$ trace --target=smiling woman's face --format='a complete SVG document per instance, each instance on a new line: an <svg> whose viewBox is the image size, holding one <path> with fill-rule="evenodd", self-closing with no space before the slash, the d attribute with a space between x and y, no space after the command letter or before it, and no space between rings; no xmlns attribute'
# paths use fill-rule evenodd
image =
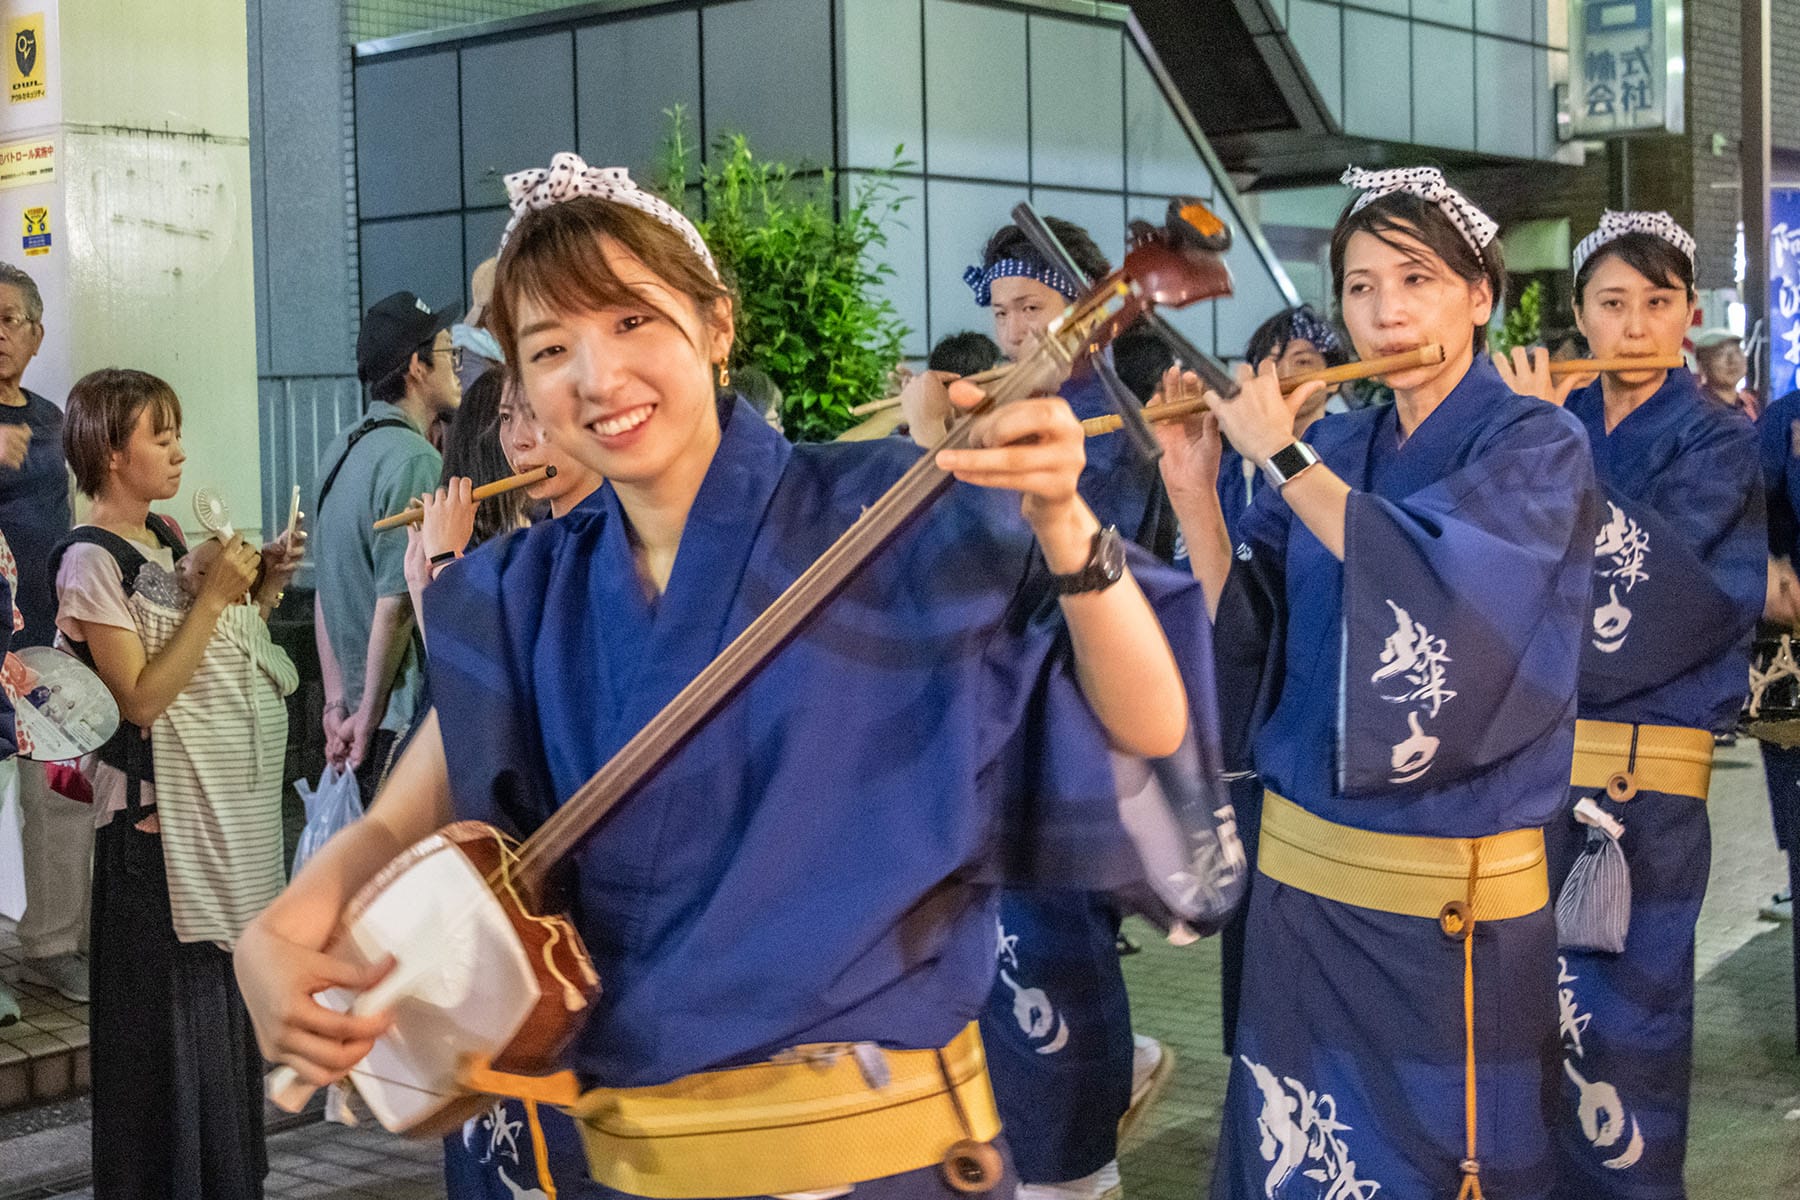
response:
<svg viewBox="0 0 1800 1200"><path fill-rule="evenodd" d="M711 365L727 356L732 338L728 314L704 321L695 304L618 245L607 240L602 247L609 267L630 292L630 300L598 309L573 312L555 310L534 296L520 296L515 304L520 377L533 413L549 442L615 483L651 483L692 454L710 454L719 437Z"/></svg>

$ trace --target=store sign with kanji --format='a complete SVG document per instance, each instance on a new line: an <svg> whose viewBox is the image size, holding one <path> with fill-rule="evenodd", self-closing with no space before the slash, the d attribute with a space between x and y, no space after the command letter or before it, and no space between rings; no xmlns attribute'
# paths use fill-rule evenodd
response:
<svg viewBox="0 0 1800 1200"><path fill-rule="evenodd" d="M1574 137L1602 137L1641 132L1682 132L1684 125L1684 68L1681 48L1682 0L1569 0L1569 104Z"/></svg>
<svg viewBox="0 0 1800 1200"><path fill-rule="evenodd" d="M1800 189L1776 189L1770 193L1771 209L1769 335L1771 370L1770 385L1765 394L1770 399L1782 396L1800 386Z"/></svg>

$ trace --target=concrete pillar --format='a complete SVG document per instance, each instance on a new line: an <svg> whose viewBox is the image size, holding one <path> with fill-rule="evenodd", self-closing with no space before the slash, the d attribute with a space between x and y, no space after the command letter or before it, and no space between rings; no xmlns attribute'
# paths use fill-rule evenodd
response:
<svg viewBox="0 0 1800 1200"><path fill-rule="evenodd" d="M245 8L241 0L193 0L178 6L145 4L138 0L0 0L0 27L8 34L0 65L9 86L0 108L0 256L33 274L46 301L44 348L24 384L60 402L79 375L105 365L144 369L167 379L182 399L187 462L183 493L164 508L192 529L191 492L206 483L222 490L238 528L253 531L261 521ZM43 171L49 174L7 179L13 169Z"/></svg>

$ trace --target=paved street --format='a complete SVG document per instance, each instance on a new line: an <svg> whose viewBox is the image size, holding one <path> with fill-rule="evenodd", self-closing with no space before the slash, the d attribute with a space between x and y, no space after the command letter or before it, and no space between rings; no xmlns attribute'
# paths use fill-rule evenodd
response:
<svg viewBox="0 0 1800 1200"><path fill-rule="evenodd" d="M1758 919L1756 910L1780 884L1785 867L1773 849L1759 763L1751 746L1724 752L1713 782L1714 878L1701 923L1695 1104L1689 1174L1692 1200L1732 1200L1800 1196L1800 1062L1794 1053L1789 928ZM1219 1052L1218 952L1213 942L1180 951L1161 942L1145 927L1131 931L1144 950L1126 961L1138 1028L1166 1040L1179 1055L1177 1077L1123 1163L1129 1200L1196 1200L1215 1140L1227 1062ZM315 1123L272 1136L270 1198L318 1197L322 1200L411 1200L442 1195L438 1146L405 1142L368 1125L355 1130ZM85 1189L54 1186L85 1167L86 1129L81 1120L8 1138L6 1121L0 1118L0 1200L90 1197ZM44 1185L21 1190L28 1166ZM77 1119L82 1108L66 1106Z"/></svg>

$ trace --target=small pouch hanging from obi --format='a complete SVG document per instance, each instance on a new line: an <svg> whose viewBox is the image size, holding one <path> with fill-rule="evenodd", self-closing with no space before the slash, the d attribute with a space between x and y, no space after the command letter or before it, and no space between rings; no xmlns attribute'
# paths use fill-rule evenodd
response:
<svg viewBox="0 0 1800 1200"><path fill-rule="evenodd" d="M1625 830L1622 824L1598 805L1593 798L1583 798L1574 808L1575 820L1587 827L1586 843L1569 872L1555 905L1559 948L1620 954L1625 946L1630 919L1631 887L1629 867L1618 841Z"/></svg>

